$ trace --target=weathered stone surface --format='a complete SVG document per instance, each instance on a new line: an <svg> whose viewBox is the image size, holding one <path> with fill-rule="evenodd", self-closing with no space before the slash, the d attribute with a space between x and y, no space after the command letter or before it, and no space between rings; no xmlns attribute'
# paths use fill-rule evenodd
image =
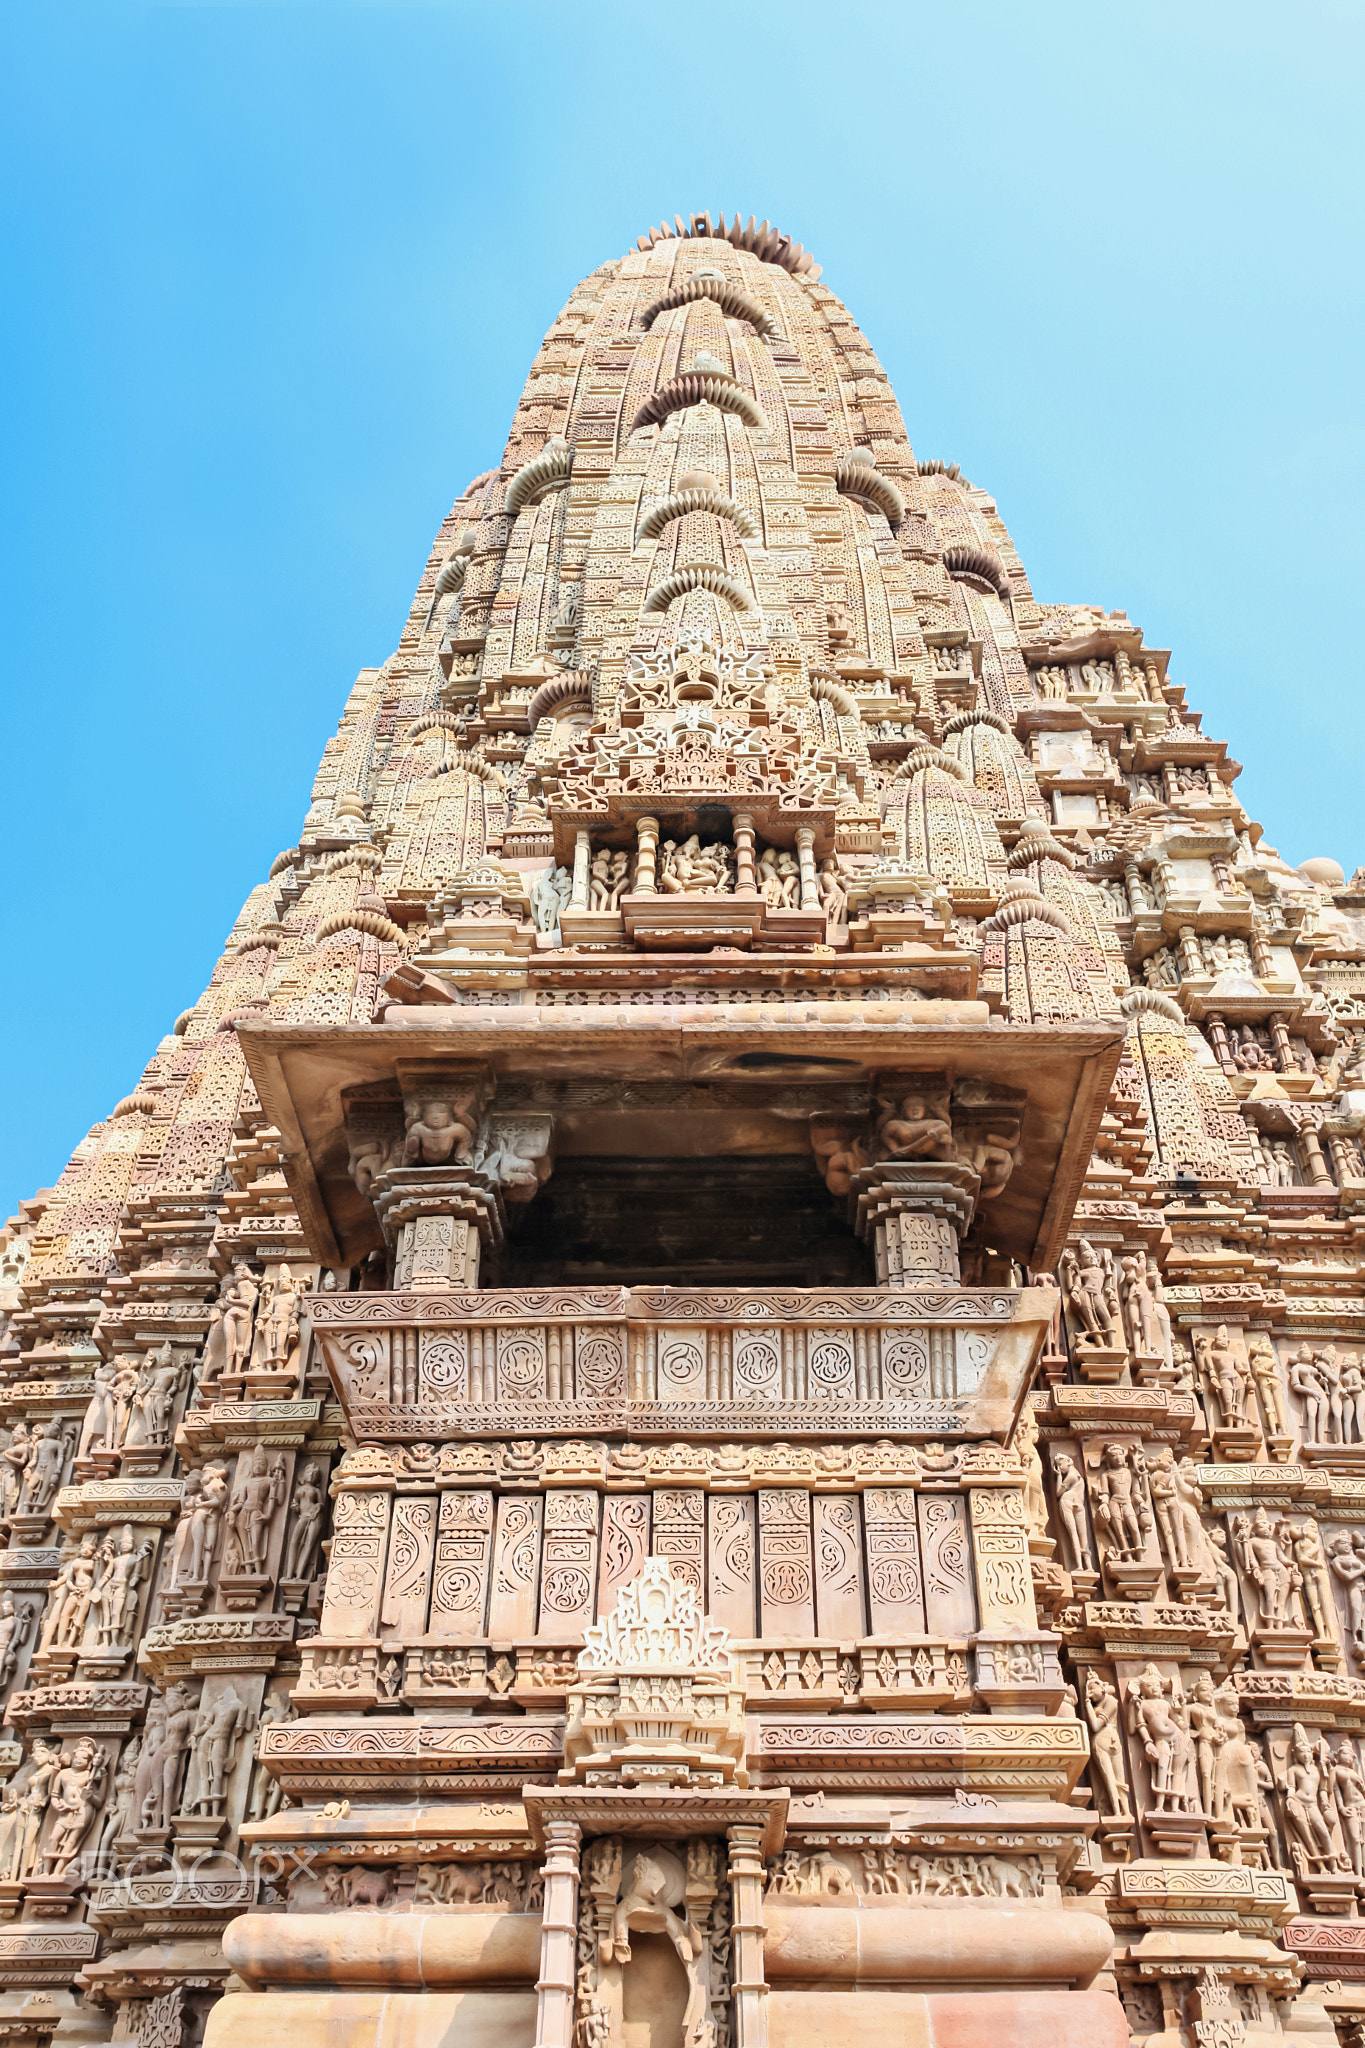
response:
<svg viewBox="0 0 1365 2048"><path fill-rule="evenodd" d="M109 2033L145 2048L244 2048L272 2031L323 2048L804 2048L811 2043L1207 2048L1360 2037L1365 1889L1365 1153L1365 874L1281 862L1233 794L1238 768L1126 614L1037 601L993 500L950 464L915 459L877 359L806 253L773 229L696 216L653 231L578 287L543 342L504 449L443 522L396 651L356 681L293 844L248 897L206 989L55 1182L1 1234L0 1679L0 2025L23 2048Z"/></svg>

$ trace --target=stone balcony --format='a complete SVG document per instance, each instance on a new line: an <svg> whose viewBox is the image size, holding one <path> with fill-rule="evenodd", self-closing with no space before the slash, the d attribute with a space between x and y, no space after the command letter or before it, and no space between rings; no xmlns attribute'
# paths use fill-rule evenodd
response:
<svg viewBox="0 0 1365 2048"><path fill-rule="evenodd" d="M800 1289L733 1291L664 1288L490 1289L443 1293L379 1292L308 1297L309 1322L354 1431L360 1440L407 1441L531 1434L624 1432L641 1439L671 1439L681 1434L851 1438L879 1434L948 1440L1009 1434L1056 1304L1052 1289L925 1288L904 1290Z"/></svg>

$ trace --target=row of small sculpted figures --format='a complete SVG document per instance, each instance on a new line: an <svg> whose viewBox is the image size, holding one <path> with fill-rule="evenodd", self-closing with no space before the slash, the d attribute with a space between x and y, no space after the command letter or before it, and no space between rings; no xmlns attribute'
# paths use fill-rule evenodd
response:
<svg viewBox="0 0 1365 2048"><path fill-rule="evenodd" d="M179 1820L237 1819L234 1807L244 1800L246 1818L265 1819L279 1807L277 1782L250 1762L256 1729L294 1718L294 1709L279 1681L258 1711L236 1688L249 1691L251 1682L222 1678L173 1685L150 1694L144 1726L125 1740L115 1735L79 1736L64 1746L49 1737L34 1736L18 1773L0 1797L0 1883L21 1883L35 1877L62 1878L73 1884L108 1874L119 1861L137 1866L146 1856L145 1832L173 1828Z"/></svg>
<svg viewBox="0 0 1365 2048"><path fill-rule="evenodd" d="M326 1462L305 1459L295 1473L291 1494L287 1455L258 1445L237 1455L234 1474L228 1462L212 1461L185 1474L178 1520L162 1545L152 1598L164 1613L169 1603L183 1611L202 1607L218 1588L242 1587L248 1606L269 1595L273 1560L286 1584L304 1586L315 1566L326 1507ZM11 1595L0 1598L0 1692L15 1681L23 1651L31 1645L35 1673L64 1653L96 1663L105 1678L115 1675L135 1652L143 1593L156 1551L156 1534L128 1523L71 1538L46 1591L45 1601ZM282 1538L277 1544L280 1513L288 1499L289 1511Z"/></svg>
<svg viewBox="0 0 1365 2048"><path fill-rule="evenodd" d="M444 1697L491 1700L545 1695L544 1705L560 1698L578 1678L577 1651L540 1643L504 1648L496 1644L412 1646L399 1655L370 1645L309 1644L304 1647L304 1670L294 1696L305 1699L309 1691L386 1703L439 1701ZM874 1640L851 1651L847 1644L830 1640L766 1650L762 1639L736 1645L742 1664L742 1680L750 1704L797 1700L841 1701L848 1706L896 1696L934 1708L950 1701L965 1712L972 1703L971 1663L964 1643L917 1637L894 1645ZM990 1682L1042 1686L1056 1666L1038 1640L992 1645Z"/></svg>
<svg viewBox="0 0 1365 2048"><path fill-rule="evenodd" d="M616 1443L571 1439L361 1445L345 1454L336 1473L339 1485L391 1478L406 1487L502 1480L524 1488L572 1479L620 1486L666 1484L731 1490L734 1486L796 1484L843 1486L888 1482L950 1486L978 1478L1024 1481L1027 1467L1016 1449L991 1443L894 1442L885 1438L863 1443Z"/></svg>
<svg viewBox="0 0 1365 2048"><path fill-rule="evenodd" d="M501 1908L517 1912L540 1913L544 1901L544 1878L538 1866L530 1861L488 1859L445 1863L425 1862L412 1866L335 1865L297 1871L286 1886L289 1912L317 1912L359 1907L389 1912Z"/></svg>
<svg viewBox="0 0 1365 2048"><path fill-rule="evenodd" d="M1365 1354L1339 1349L1334 1341L1283 1340L1280 1351L1266 1331L1244 1332L1225 1323L1192 1333L1194 1357L1174 1335L1160 1275L1142 1251L1120 1257L1083 1239L1061 1256L1059 1275L1072 1333L1082 1362L1089 1347L1115 1348L1132 1358L1157 1360L1172 1373L1174 1389L1200 1396L1215 1429L1250 1429L1287 1442L1296 1434L1302 1446L1365 1444ZM1286 1387L1300 1403L1297 1431L1287 1403ZM1252 1388L1259 1397L1263 1421L1257 1414Z"/></svg>
<svg viewBox="0 0 1365 2048"><path fill-rule="evenodd" d="M1091 1733L1091 1775L1099 1810L1107 1821L1129 1824L1135 1819L1131 1785L1137 1784L1147 1825L1180 1816L1242 1833L1242 1860L1290 1871L1299 1881L1317 1874L1348 1874L1365 1881L1365 1778L1356 1739L1343 1733L1333 1737L1299 1723L1259 1740L1245 1728L1233 1679L1218 1685L1207 1671L1197 1672L1188 1689L1178 1670L1165 1674L1151 1662L1119 1687L1094 1666L1086 1677L1082 1705Z"/></svg>
<svg viewBox="0 0 1365 2048"><path fill-rule="evenodd" d="M737 878L735 849L724 842L703 842L695 833L679 843L667 838L660 843L655 875L657 894L733 894ZM800 863L791 852L767 846L755 858L755 886L770 908L795 910L801 907ZM588 910L595 912L614 912L633 885L635 865L627 852L602 849L593 854L589 865ZM846 920L848 895L836 856L820 860L816 871L822 908L827 918L838 924ZM567 904L562 876L572 885L572 876L564 869L552 869L536 888L553 887L562 908Z"/></svg>
<svg viewBox="0 0 1365 2048"><path fill-rule="evenodd" d="M1090 1573L1095 1567L1085 1501L1100 1539L1102 1559L1122 1563L1156 1562L1198 1591L1202 1604L1225 1611L1235 1623L1244 1615L1253 1628L1306 1630L1321 1645L1334 1644L1340 1631L1330 1580L1339 1583L1349 1622L1349 1648L1365 1662L1365 1530L1323 1530L1311 1515L1274 1513L1261 1506L1232 1515L1229 1530L1202 1517L1202 1490L1192 1460L1176 1460L1168 1445L1150 1454L1138 1443L1091 1444L1083 1470L1072 1451L1050 1448L1057 1526L1066 1570ZM1036 1478L1028 1493L1031 1523L1041 1533L1049 1527L1045 1501L1038 1502Z"/></svg>
<svg viewBox="0 0 1365 2048"><path fill-rule="evenodd" d="M1043 1868L1039 1856L948 1854L926 1855L890 1847L871 1846L844 1851L784 1849L768 1864L768 1890L776 1896L813 1898L992 1899L1026 1900L1043 1898ZM288 1884L287 1895L290 1912L316 1912L358 1907L391 1912L499 1908L537 1914L543 1906L544 1884L540 1870L530 1862L487 1859L393 1868L360 1864L297 1872Z"/></svg>
<svg viewBox="0 0 1365 2048"><path fill-rule="evenodd" d="M780 1896L841 1898L896 1897L911 1899L944 1898L1040 1899L1044 1890L1043 1866L1039 1856L1006 1857L999 1855L946 1854L928 1855L887 1846L872 1846L835 1852L823 1847L805 1854L796 1846L780 1851L768 1866L768 1892Z"/></svg>

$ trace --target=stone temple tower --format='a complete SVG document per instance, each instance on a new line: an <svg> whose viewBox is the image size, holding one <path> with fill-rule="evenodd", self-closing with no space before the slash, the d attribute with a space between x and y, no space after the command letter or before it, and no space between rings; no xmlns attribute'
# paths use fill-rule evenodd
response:
<svg viewBox="0 0 1365 2048"><path fill-rule="evenodd" d="M916 457L878 358L806 253L770 227L698 215L652 231L576 289L536 356L503 453L442 524L396 652L356 681L293 844L249 897L211 979L125 1097L3 1233L0 1476L0 2030L21 2048L110 2040L169 2048L804 2048L813 2043L1229 2048L1358 2048L1365 2015L1365 1158L1365 875L1280 861L1233 794L1237 768L1126 614L1037 601L991 497L950 463Z"/></svg>

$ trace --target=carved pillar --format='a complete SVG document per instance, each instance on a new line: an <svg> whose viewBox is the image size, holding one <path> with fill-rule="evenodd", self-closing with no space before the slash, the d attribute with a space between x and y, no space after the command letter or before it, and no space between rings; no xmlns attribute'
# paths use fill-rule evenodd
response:
<svg viewBox="0 0 1365 2048"><path fill-rule="evenodd" d="M1272 955L1259 920L1254 919L1249 937L1249 949L1255 974L1260 978L1264 979L1274 974L1274 964Z"/></svg>
<svg viewBox="0 0 1365 2048"><path fill-rule="evenodd" d="M581 829L576 832L572 883L571 908L576 911L587 911L589 903L590 859L590 843L588 831Z"/></svg>
<svg viewBox="0 0 1365 2048"><path fill-rule="evenodd" d="M1210 1040L1217 1059L1226 1073L1233 1075L1238 1071L1233 1057L1225 1018L1222 1013L1208 1012L1207 1019Z"/></svg>
<svg viewBox="0 0 1365 2048"><path fill-rule="evenodd" d="M1066 1687L1058 1659L1059 1636L1039 1627L1030 1553L1027 1499L1024 1488L1012 1483L1002 1484L989 1472L967 1476L980 1627L974 1638L977 1696L990 1712L1030 1717L1055 1715L1064 1697Z"/></svg>
<svg viewBox="0 0 1365 2048"><path fill-rule="evenodd" d="M735 2048L766 2048L768 2036L767 2017L767 1987L764 1966L764 1924L762 1914L764 1867L762 1851L764 1822L732 1824L727 1831L732 1908L732 1981L735 2021Z"/></svg>
<svg viewBox="0 0 1365 2048"><path fill-rule="evenodd" d="M1125 867L1124 884L1129 901L1130 911L1136 914L1144 909L1145 903L1140 870L1134 861Z"/></svg>
<svg viewBox="0 0 1365 2048"><path fill-rule="evenodd" d="M800 881L801 909L806 911L819 909L819 895L814 856L814 833L811 827L799 827L796 833L796 841L800 871Z"/></svg>
<svg viewBox="0 0 1365 2048"><path fill-rule="evenodd" d="M336 1496L329 1562L336 1570L329 1571L320 1631L326 1639L364 1639L375 1635L387 1545L393 1480L341 1487Z"/></svg>
<svg viewBox="0 0 1365 2048"><path fill-rule="evenodd" d="M1205 966L1198 938L1193 927L1186 925L1179 928L1178 945L1182 975L1186 977L1201 977L1205 972Z"/></svg>
<svg viewBox="0 0 1365 2048"><path fill-rule="evenodd" d="M422 1216L405 1225L400 1232L394 1283L401 1288L421 1292L445 1292L453 1288L477 1287L478 1281L479 1250L477 1232L467 1219L444 1216Z"/></svg>
<svg viewBox="0 0 1365 2048"><path fill-rule="evenodd" d="M1317 1130L1311 1120L1305 1118L1298 1130L1304 1168L1310 1185L1320 1187L1333 1185L1332 1175L1325 1159Z"/></svg>
<svg viewBox="0 0 1365 2048"><path fill-rule="evenodd" d="M637 820L637 863L634 887L635 893L656 893L656 861L659 832L659 821L647 815Z"/></svg>
<svg viewBox="0 0 1365 2048"><path fill-rule="evenodd" d="M897 1288L941 1280L956 1284L960 1279L960 1257L956 1230L946 1218L899 1204L878 1223L878 1281Z"/></svg>
<svg viewBox="0 0 1365 2048"><path fill-rule="evenodd" d="M1121 692L1131 691L1134 687L1129 657L1121 647L1115 650L1114 660L1116 676L1116 689Z"/></svg>
<svg viewBox="0 0 1365 2048"><path fill-rule="evenodd" d="M547 1818L545 1824L544 1895L535 2048L573 2048L576 1937L582 1828L575 1820Z"/></svg>
<svg viewBox="0 0 1365 2048"><path fill-rule="evenodd" d="M969 1227L981 1178L972 1169L953 1161L890 1161L854 1172L850 1180L850 1218L859 1237L874 1237L878 1285L899 1289L922 1285L960 1284L959 1241Z"/></svg>
<svg viewBox="0 0 1365 2048"><path fill-rule="evenodd" d="M497 1187L489 1185L482 1174L471 1168L395 1169L376 1178L372 1189L375 1207L386 1241L394 1255L393 1287L403 1291L442 1293L479 1287L485 1254L495 1256L503 1240L505 1215Z"/></svg>
<svg viewBox="0 0 1365 2048"><path fill-rule="evenodd" d="M733 818L733 837L736 859L736 896L750 896L756 893L756 883L754 857L755 837L753 819L748 813L736 813Z"/></svg>
<svg viewBox="0 0 1365 2048"><path fill-rule="evenodd" d="M1274 1013L1268 1019L1268 1027L1281 1072L1296 1072L1296 1064L1294 1060L1288 1031L1282 1014Z"/></svg>

